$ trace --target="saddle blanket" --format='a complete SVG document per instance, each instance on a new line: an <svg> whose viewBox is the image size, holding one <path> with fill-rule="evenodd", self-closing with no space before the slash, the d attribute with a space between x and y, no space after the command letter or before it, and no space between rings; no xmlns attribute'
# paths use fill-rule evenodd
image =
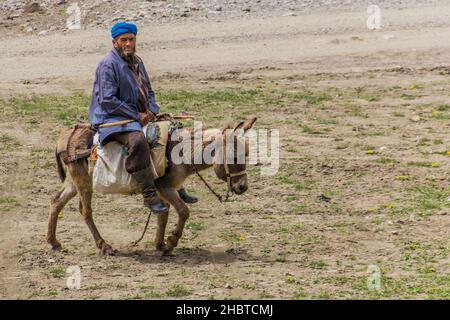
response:
<svg viewBox="0 0 450 320"><path fill-rule="evenodd" d="M98 134L96 132L93 143L96 149L96 162L93 169L93 189L97 192L109 194L133 194L139 192L138 186L130 174L125 170L125 158L127 154L126 147L115 141L110 142L103 146L99 145ZM166 149L171 121L157 121L144 126L142 130L148 141L151 149L150 156L152 161L149 169L152 175L155 179L164 175L167 166Z"/></svg>

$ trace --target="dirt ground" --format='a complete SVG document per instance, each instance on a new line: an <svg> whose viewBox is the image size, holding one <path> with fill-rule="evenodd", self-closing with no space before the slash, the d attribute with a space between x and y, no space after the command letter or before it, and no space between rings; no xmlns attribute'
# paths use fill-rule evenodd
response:
<svg viewBox="0 0 450 320"><path fill-rule="evenodd" d="M118 251L116 256L104 257L99 255L89 232L78 211L78 201L71 200L59 221L57 235L63 246L63 251L52 251L45 241L49 202L60 186L52 155L59 131L66 126L64 113L67 100L88 101L96 64L110 49L109 31L98 29L43 36L7 37L5 49L0 51L0 270L0 299L450 299L450 293L450 162L450 95L450 5L442 4L432 7L382 9L383 29L371 31L366 28L367 12L323 12L271 17L178 23L143 27L138 38L138 51L150 72L154 88L164 109L170 107L168 92L191 92L194 98L186 99L185 110L200 114L207 126L218 126L229 120L237 121L252 115L258 116L257 128L279 129L281 141L281 167L275 176L260 176L260 166L250 166L249 189L243 196L233 196L230 202L220 204L196 176L187 181L187 189L201 199L191 207L191 217L178 247L172 257L162 257L154 248L155 218L151 223L144 241L135 249L128 244L140 237L148 213L140 205L140 197L96 195L93 202L95 221L104 238ZM201 108L195 99L206 92L224 93L236 94L237 100L218 101L208 96L214 106ZM80 266L81 290L67 290L67 267ZM380 269L381 289L375 291L366 285L373 265ZM36 111L42 103L54 104L57 99L64 101L54 114ZM211 171L205 175L220 192L226 190ZM176 219L172 211L168 229L172 229Z"/></svg>

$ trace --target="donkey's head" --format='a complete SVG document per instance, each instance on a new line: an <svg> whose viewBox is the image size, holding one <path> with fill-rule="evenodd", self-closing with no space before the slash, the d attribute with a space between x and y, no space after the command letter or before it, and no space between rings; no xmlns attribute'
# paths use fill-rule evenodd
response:
<svg viewBox="0 0 450 320"><path fill-rule="evenodd" d="M221 152L216 153L214 161L214 170L218 178L228 183L228 190L236 194L243 194L248 188L248 182L246 168L246 158L249 153L249 145L247 139L245 138L245 134L253 125L258 118L253 118L242 122L234 126L228 125L222 131L222 135L217 138L221 139L219 151Z"/></svg>

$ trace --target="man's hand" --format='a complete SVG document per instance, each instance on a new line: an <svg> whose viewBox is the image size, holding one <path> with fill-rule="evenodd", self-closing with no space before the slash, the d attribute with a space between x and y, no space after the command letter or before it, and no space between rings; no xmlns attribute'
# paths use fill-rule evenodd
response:
<svg viewBox="0 0 450 320"><path fill-rule="evenodd" d="M148 111L144 113L139 113L139 121L142 126L144 126L148 124L149 122L153 122L156 119L154 114L152 112Z"/></svg>

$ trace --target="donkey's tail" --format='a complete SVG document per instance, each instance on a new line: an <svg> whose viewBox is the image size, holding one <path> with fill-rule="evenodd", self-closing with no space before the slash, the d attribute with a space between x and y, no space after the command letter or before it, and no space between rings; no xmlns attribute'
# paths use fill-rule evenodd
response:
<svg viewBox="0 0 450 320"><path fill-rule="evenodd" d="M63 164L59 155L56 149L55 150L55 155L57 166L58 175L59 175L61 182L64 182L66 178L66 174L64 169Z"/></svg>

